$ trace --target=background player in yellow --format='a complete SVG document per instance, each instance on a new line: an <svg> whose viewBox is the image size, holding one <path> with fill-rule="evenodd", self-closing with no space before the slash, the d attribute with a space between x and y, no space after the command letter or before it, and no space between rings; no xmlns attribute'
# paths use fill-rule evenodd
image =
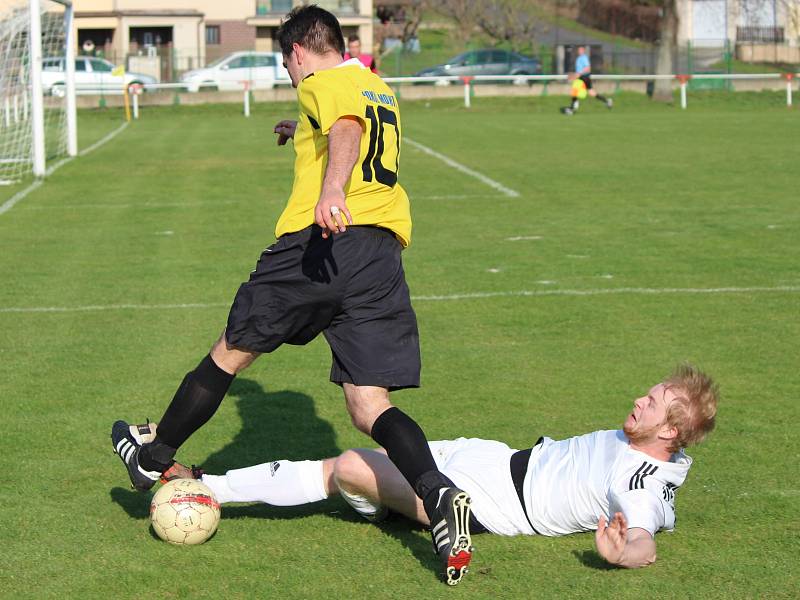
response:
<svg viewBox="0 0 800 600"><path fill-rule="evenodd" d="M304 345L323 332L332 352L331 381L343 387L347 409L355 426L380 444L421 499L430 522L434 548L440 558L441 574L451 586L460 581L471 559L471 498L438 470L425 436L416 422L389 402L389 391L419 386L420 363L418 329L401 261L401 251L411 240L411 222L408 197L397 181L401 143L401 123L397 100L390 89L356 59L343 61L344 39L334 15L314 5L295 8L285 19L277 35L287 70L298 93L300 113L296 121L282 121L275 126L279 145L293 138L296 152L294 185L288 203L276 226L277 241L263 252L247 282L240 286L230 310L226 328L207 356L184 378L159 423L156 439L140 444L125 421L114 422L111 440L135 488L146 491L158 480L192 475L173 460L178 448L215 413L236 375L262 354L272 352L283 344Z"/></svg>

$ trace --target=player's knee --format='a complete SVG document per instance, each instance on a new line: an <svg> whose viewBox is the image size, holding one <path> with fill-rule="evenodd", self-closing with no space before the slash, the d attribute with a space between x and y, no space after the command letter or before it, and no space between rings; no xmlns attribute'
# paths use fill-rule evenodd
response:
<svg viewBox="0 0 800 600"><path fill-rule="evenodd" d="M388 391L383 388L371 387L359 387L351 385L345 385L345 397L348 411L351 417L351 421L356 428L367 435L371 435L372 427L378 417L391 406L388 397Z"/></svg>
<svg viewBox="0 0 800 600"><path fill-rule="evenodd" d="M365 412L356 410L351 410L350 413L352 424L360 431L370 436L372 425L375 419L370 419L368 415Z"/></svg>
<svg viewBox="0 0 800 600"><path fill-rule="evenodd" d="M210 354L216 365L221 369L231 374L237 374L244 370L252 364L258 356L258 354L241 350L229 345L223 332L222 336L219 338L212 348Z"/></svg>
<svg viewBox="0 0 800 600"><path fill-rule="evenodd" d="M354 450L347 450L338 457L334 465L334 478L338 485L343 485L347 487L348 491L355 491L351 488L358 482L359 475L365 464L359 453Z"/></svg>

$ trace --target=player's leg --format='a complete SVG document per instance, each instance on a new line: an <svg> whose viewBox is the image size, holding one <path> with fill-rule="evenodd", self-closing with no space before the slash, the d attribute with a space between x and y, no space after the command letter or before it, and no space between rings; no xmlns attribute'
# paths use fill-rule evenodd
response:
<svg viewBox="0 0 800 600"><path fill-rule="evenodd" d="M372 450L360 449L352 449L346 451L336 459L334 467L334 478L344 498L361 514L370 520L374 520L374 516L383 507L389 508L425 525L430 524L421 501L394 463L390 460L383 449ZM355 503L350 500L354 497L358 498ZM368 502L359 502L358 497Z"/></svg>
<svg viewBox="0 0 800 600"><path fill-rule="evenodd" d="M442 574L451 585L457 583L465 572L472 550L469 544L469 495L459 489L437 468L423 431L413 419L389 402L388 391L419 386L420 364L418 328L402 266L400 244L391 232L379 228L351 227L346 236L340 236L334 245L334 257L342 268L353 268L340 313L324 333L334 354L330 380L343 386L348 409L355 425L386 450L388 456L421 499L430 522L434 548L442 561Z"/></svg>
<svg viewBox="0 0 800 600"><path fill-rule="evenodd" d="M241 350L229 344L224 331L207 356L203 358L197 368L186 375L161 419L155 440L150 444L144 445L140 454L140 464L143 468L152 470L168 468L177 450L190 436L207 422L216 412L236 375L252 364L260 353Z"/></svg>
<svg viewBox="0 0 800 600"><path fill-rule="evenodd" d="M592 89L589 93L598 100L602 102L610 109L613 105L612 100L604 95L598 93L596 90Z"/></svg>
<svg viewBox="0 0 800 600"><path fill-rule="evenodd" d="M299 461L279 460L240 469L230 470L224 475L219 476L204 474L200 480L211 488L220 503L239 502L261 502L275 506L294 506L307 504L326 499L329 495L338 493L338 488L334 480L334 465L336 457L323 460L311 461Z"/></svg>
<svg viewBox="0 0 800 600"><path fill-rule="evenodd" d="M604 96L604 95L598 93L596 89L593 88L592 82L590 76L581 77L586 85L588 94L593 97L602 102L610 109L613 105L613 100Z"/></svg>
<svg viewBox="0 0 800 600"><path fill-rule="evenodd" d="M237 373L247 367L261 353L271 352L284 343L304 344L311 340L329 324L334 311L316 304L310 306L311 300L325 304L335 287L325 262L330 256L329 246L311 226L296 233L286 235L264 251L248 281L240 286L228 316L225 332L195 370L186 375L160 422L156 439L150 444L139 446L129 434L129 426L123 421L117 421L112 429L112 444L125 464L134 487L141 490L149 489L164 471L169 468L177 448L215 413Z"/></svg>
<svg viewBox="0 0 800 600"><path fill-rule="evenodd" d="M361 431L370 436L387 452L389 457L408 483L414 486L423 502L429 516L435 512L439 489L453 486L452 482L438 471L424 432L412 418L398 408L391 405L388 390L384 387L355 385L351 383L342 382L347 408L354 425Z"/></svg>
<svg viewBox="0 0 800 600"><path fill-rule="evenodd" d="M130 434L129 425L124 421L117 421L112 428L112 445L125 464L134 487L141 490L149 489L171 466L177 449L196 431L210 419L219 407L235 376L257 359L258 353L239 350L228 343L223 332L209 354L205 356L194 370L186 374L159 423L155 439L140 446Z"/></svg>

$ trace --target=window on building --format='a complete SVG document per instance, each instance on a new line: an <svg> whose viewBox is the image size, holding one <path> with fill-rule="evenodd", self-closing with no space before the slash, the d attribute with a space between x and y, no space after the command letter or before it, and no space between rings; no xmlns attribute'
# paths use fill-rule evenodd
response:
<svg viewBox="0 0 800 600"><path fill-rule="evenodd" d="M206 25L206 45L220 45L220 27L217 25Z"/></svg>

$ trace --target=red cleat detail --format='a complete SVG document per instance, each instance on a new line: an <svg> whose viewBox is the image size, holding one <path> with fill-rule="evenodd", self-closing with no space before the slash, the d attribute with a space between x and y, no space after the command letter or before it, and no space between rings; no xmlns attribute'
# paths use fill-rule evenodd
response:
<svg viewBox="0 0 800 600"><path fill-rule="evenodd" d="M471 553L465 551L461 551L456 556L448 558L448 567L453 567L458 570L468 566L471 560Z"/></svg>

